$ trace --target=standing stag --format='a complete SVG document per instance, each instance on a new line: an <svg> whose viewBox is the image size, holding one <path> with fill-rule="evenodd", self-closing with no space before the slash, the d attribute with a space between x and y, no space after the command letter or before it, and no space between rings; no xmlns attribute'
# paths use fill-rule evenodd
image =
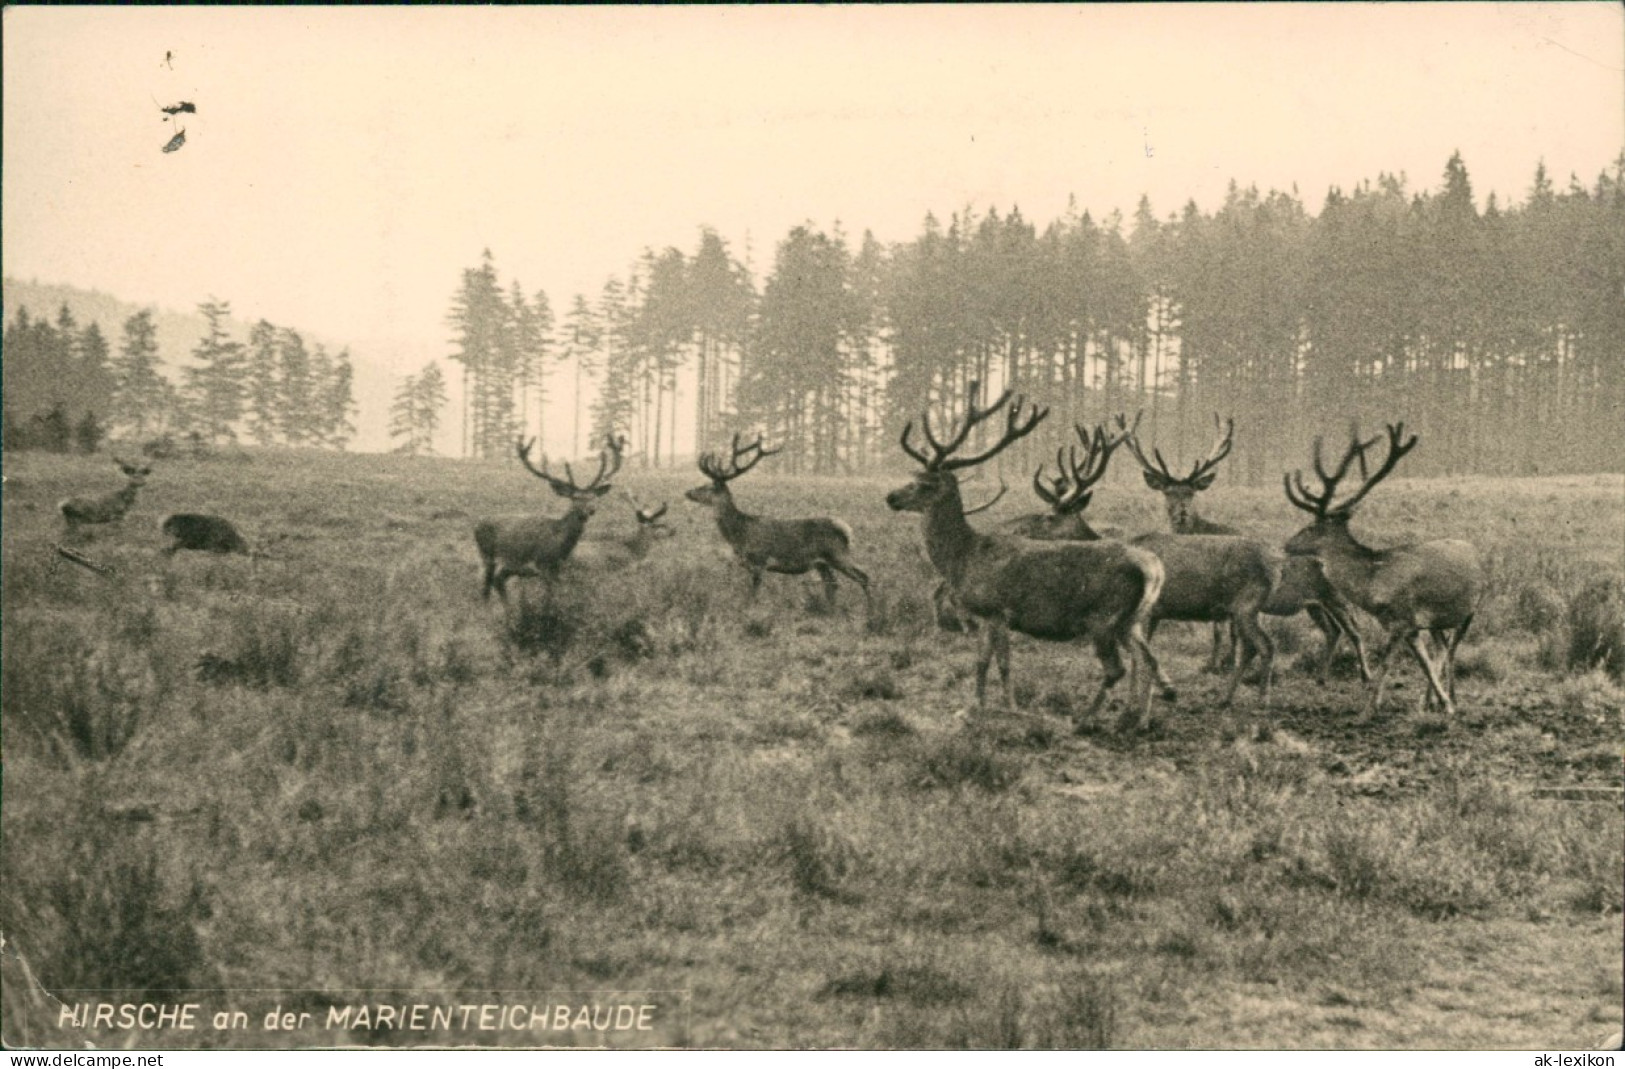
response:
<svg viewBox="0 0 1625 1069"><path fill-rule="evenodd" d="M474 530L475 540L484 565L483 597L488 599L493 587L506 603L506 581L514 575L542 576L556 581L562 564L576 546L599 499L612 488L608 481L620 470L624 440L611 437L600 454L598 473L585 487L577 484L568 461L564 466L565 478L560 479L550 474L544 454L539 469L530 462L530 451L535 439L517 443L517 455L528 470L571 504L568 512L561 519L531 518L518 520L481 522Z"/></svg>
<svg viewBox="0 0 1625 1069"><path fill-rule="evenodd" d="M1356 648L1362 679L1370 679L1364 643L1346 601L1338 595L1313 559L1287 556L1284 560L1276 557L1281 576L1261 611L1270 616L1289 617L1306 610L1326 641L1318 672L1319 681L1324 684L1341 637L1347 633ZM1215 467L1232 451L1234 420L1223 420L1215 413L1216 438L1206 455L1195 462L1189 475L1180 478L1173 474L1157 448L1152 449L1157 462L1154 468L1140 447L1135 430L1120 416L1117 420L1130 449L1140 465L1147 485L1164 497L1172 532L1190 535L1242 535L1239 529L1205 519L1195 511L1195 495L1210 488L1216 477ZM1222 655L1224 628L1216 624L1210 668L1218 671L1224 660Z"/></svg>
<svg viewBox="0 0 1625 1069"><path fill-rule="evenodd" d="M900 447L924 469L907 485L888 493L887 504L894 510L921 513L926 549L935 568L946 580L958 605L982 622L976 684L978 709L986 709L986 684L990 663L997 653L1006 708L1016 709L1010 669L1010 630L1053 641L1088 639L1104 669L1101 683L1078 727L1097 714L1112 686L1126 674L1119 651L1127 647L1134 662L1136 682L1143 679L1144 696L1132 695L1119 726L1150 723L1152 675L1161 672L1144 634L1146 622L1163 586L1163 566L1152 553L1112 541L1038 543L1008 535L978 534L966 520L956 472L982 463L1031 432L1049 411L1036 407L1023 419L1024 398L1009 406L1005 431L994 445L973 456L955 456L974 428L1006 406L1012 396L1009 390L987 408L978 408L979 383L971 383L968 410L960 428L945 444L935 438L928 413L920 420L930 455L911 445L912 421L903 430Z"/></svg>
<svg viewBox="0 0 1625 1069"><path fill-rule="evenodd" d="M1336 470L1328 474L1322 462L1322 439L1315 438L1312 460L1322 491L1314 494L1306 487L1301 470L1283 477L1287 500L1315 518L1286 543L1288 554L1315 558L1334 590L1378 619L1388 635L1374 680L1368 680L1363 716L1369 716L1377 707L1395 647L1403 640L1410 648L1427 676L1428 688L1421 699L1424 710L1436 701L1450 717L1454 715L1454 652L1471 624L1482 587L1482 572L1476 547L1463 540L1435 540L1378 550L1359 543L1347 529L1355 507L1418 443L1415 434L1405 441L1403 423L1388 425L1389 452L1375 472L1368 475L1367 452L1381 437L1361 442L1356 433ZM1362 483L1350 497L1334 505L1337 487L1358 459ZM1443 645L1442 665L1434 664L1421 633L1428 632Z"/></svg>
<svg viewBox="0 0 1625 1069"><path fill-rule="evenodd" d="M120 522L133 505L138 492L151 472L151 467L131 465L114 456L114 460L128 480L126 485L120 490L97 497L75 496L60 502L58 507L70 532L83 525L94 525Z"/></svg>
<svg viewBox="0 0 1625 1069"><path fill-rule="evenodd" d="M728 483L752 469L760 460L783 450L763 450L761 439L741 448L737 432L732 437L730 458L725 464L716 453L705 453L698 459L698 468L711 482L685 492L687 500L713 508L719 530L737 558L750 572L752 597L757 596L764 571L797 576L815 568L821 577L828 606L833 610L836 596L836 571L861 585L868 604L871 598L868 575L849 559L851 530L842 520L824 517L786 521L750 515L736 508Z"/></svg>

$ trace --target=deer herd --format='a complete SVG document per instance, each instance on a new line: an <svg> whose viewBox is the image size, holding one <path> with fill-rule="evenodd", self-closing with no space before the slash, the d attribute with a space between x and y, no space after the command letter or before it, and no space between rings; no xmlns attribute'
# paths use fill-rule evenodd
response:
<svg viewBox="0 0 1625 1069"><path fill-rule="evenodd" d="M1300 469L1283 477L1286 499L1312 519L1281 547L1199 516L1194 505L1233 446L1234 425L1215 416L1216 440L1185 476L1176 475L1154 444L1148 455L1135 420L1118 415L1112 428L1074 426L1076 440L1056 448L1052 475L1041 465L1032 477L1033 491L1048 509L1010 521L996 533L976 530L967 519L1004 496L967 508L959 480L1038 429L1050 412L1007 391L984 406L972 382L966 410L940 438L928 412L902 429L900 448L920 469L909 482L885 495L891 510L919 514L924 551L940 580L933 596L940 610L977 632L976 704L986 710L988 672L997 660L1004 707L1015 711L1010 631L1049 641L1087 641L1102 666L1101 680L1077 726L1087 727L1125 674L1132 678L1119 729L1149 725L1156 695L1171 701L1177 695L1152 646L1158 624L1167 620L1213 623L1212 670L1228 673L1223 702L1229 706L1253 665L1261 705L1269 701L1276 645L1258 617L1308 614L1326 640L1317 673L1323 684L1342 638L1352 640L1364 686L1363 717L1376 711L1397 647L1407 646L1427 679L1420 706L1454 716L1454 655L1474 616L1483 581L1477 551L1465 540L1437 540L1377 549L1363 544L1348 530L1355 508L1418 443L1400 424L1389 425L1380 462L1371 454L1385 436L1352 439L1336 464L1328 465L1318 437L1311 454L1315 490ZM611 437L599 454L597 472L583 484L567 462L561 476L530 459L534 440L517 443L523 466L569 504L562 517L479 522L473 533L483 567L483 597L495 591L505 603L510 577L538 577L551 586L568 560L589 567L633 567L674 531L662 521L667 504L649 509L623 490L635 513L636 531L621 539L583 539L584 531L624 462L625 438ZM723 542L748 573L753 600L766 573L819 575L828 607L835 606L839 575L859 585L872 612L871 578L852 559L853 530L834 516L781 520L746 512L735 503L731 484L778 451L733 435L728 453L704 453L697 463L707 482L686 492L687 501L711 508ZM1128 538L1086 522L1085 512L1116 451L1125 446L1166 506L1169 530ZM246 543L227 520L206 514L180 513L163 521L171 554L180 549L247 553ZM58 506L68 528L119 522L151 470L116 460L129 482L103 497L73 497ZM1353 612L1355 606L1378 621L1385 635L1373 670ZM1358 486L1342 487L1357 467Z"/></svg>

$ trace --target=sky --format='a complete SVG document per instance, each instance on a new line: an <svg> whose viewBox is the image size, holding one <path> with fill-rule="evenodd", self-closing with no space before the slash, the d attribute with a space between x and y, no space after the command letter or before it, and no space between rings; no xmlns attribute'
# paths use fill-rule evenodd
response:
<svg viewBox="0 0 1625 1069"><path fill-rule="evenodd" d="M1190 202L1213 211L1229 183L1292 190L1316 213L1328 189L1403 171L1413 190L1436 188L1451 152L1461 151L1479 199L1523 200L1539 159L1561 187L1573 171L1587 184L1625 148L1625 11L1615 2L1572 3L586 7L5 8L0 256L6 276L100 289L126 300L188 311L210 295L228 300L239 319L269 319L351 347L373 387L449 352L446 312L461 273L490 248L502 279L545 291L557 313L629 268L645 248L694 250L708 225L763 276L779 240L803 221L895 243L916 237L926 213L1018 208L1041 227L1068 209L1131 214L1143 193L1162 217ZM182 149L160 152L173 131L158 108L192 100ZM382 415L366 412L360 446L381 448Z"/></svg>

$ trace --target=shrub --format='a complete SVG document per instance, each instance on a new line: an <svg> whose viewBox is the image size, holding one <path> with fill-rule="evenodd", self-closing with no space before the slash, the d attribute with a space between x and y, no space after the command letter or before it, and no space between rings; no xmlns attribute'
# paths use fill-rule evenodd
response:
<svg viewBox="0 0 1625 1069"><path fill-rule="evenodd" d="M1570 670L1581 671L1600 668L1617 681L1625 682L1625 581L1616 576L1593 581L1583 588L1570 604L1568 612L1568 630L1569 636L1567 665Z"/></svg>

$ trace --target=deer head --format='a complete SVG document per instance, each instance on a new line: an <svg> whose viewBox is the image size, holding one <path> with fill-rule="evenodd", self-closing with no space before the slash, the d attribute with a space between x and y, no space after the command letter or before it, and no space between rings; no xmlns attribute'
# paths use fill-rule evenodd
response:
<svg viewBox="0 0 1625 1069"><path fill-rule="evenodd" d="M645 507L628 491L623 491L623 495L633 507L638 526L639 537L652 538L663 538L672 537L676 532L671 526L663 522L662 518L667 511L667 504L663 501L658 508L652 510Z"/></svg>
<svg viewBox="0 0 1625 1069"><path fill-rule="evenodd" d="M1048 415L1048 409L1035 406L1024 418L1025 398L1018 398L1011 404L1012 391L1007 389L999 398L985 408L977 407L981 383L973 381L969 388L967 412L961 425L946 443L939 441L932 430L928 412L922 415L921 424L930 455L911 444L913 421L906 424L899 441L903 451L923 467L908 485L887 494L887 505L897 511L927 512L940 501L951 500L956 512L963 512L956 471L983 463L1028 434ZM955 456L976 426L1008 406L1006 428L995 445L974 456Z"/></svg>
<svg viewBox="0 0 1625 1069"><path fill-rule="evenodd" d="M731 498L728 483L749 471L764 458L781 452L783 448L770 450L763 449L761 436L745 446L740 446L740 435L736 432L732 437L730 458L725 463L716 452L708 452L701 455L697 463L698 469L711 481L706 485L694 488L684 493L687 500L704 505L714 505Z"/></svg>
<svg viewBox="0 0 1625 1069"><path fill-rule="evenodd" d="M1290 503L1313 516L1313 522L1293 536L1286 545L1287 553L1312 556L1330 540L1348 541L1353 539L1346 529L1356 507L1365 496L1394 469L1400 459L1414 448L1418 439L1414 434L1406 440L1402 422L1386 426L1389 445L1387 455L1374 473L1369 470L1367 451L1381 439L1379 435L1363 442L1351 428L1351 442L1334 471L1328 472L1323 462L1323 440L1317 436L1313 448L1313 465L1321 487L1319 494L1307 489L1301 470L1283 476L1285 492ZM1361 484L1355 492L1340 502L1335 501L1339 485L1356 461L1360 469Z"/></svg>
<svg viewBox="0 0 1625 1069"><path fill-rule="evenodd" d="M564 478L560 479L549 472L547 459L544 453L539 468L530 461L530 452L535 440L517 442L517 453L523 464L532 474L546 482L553 492L570 500L572 511L584 517L591 516L598 500L612 488L609 480L620 470L625 444L625 437L607 437L605 449L600 452L598 472L590 482L584 486L577 483L569 462L564 463Z"/></svg>
<svg viewBox="0 0 1625 1069"><path fill-rule="evenodd" d="M140 487L144 485L145 480L151 473L151 467L143 465L134 465L123 461L115 455L112 460L118 465L133 487Z"/></svg>
<svg viewBox="0 0 1625 1069"><path fill-rule="evenodd" d="M1185 531L1192 521L1194 496L1211 486L1216 477L1216 466L1232 451L1234 419L1221 420L1215 412L1216 438L1204 456L1195 461L1189 474L1181 478L1174 475L1158 449L1154 447L1155 467L1140 448L1135 431L1140 418L1137 414L1134 428L1130 428L1121 414L1117 419L1125 440L1142 469L1143 476L1148 487L1164 496L1174 531Z"/></svg>

